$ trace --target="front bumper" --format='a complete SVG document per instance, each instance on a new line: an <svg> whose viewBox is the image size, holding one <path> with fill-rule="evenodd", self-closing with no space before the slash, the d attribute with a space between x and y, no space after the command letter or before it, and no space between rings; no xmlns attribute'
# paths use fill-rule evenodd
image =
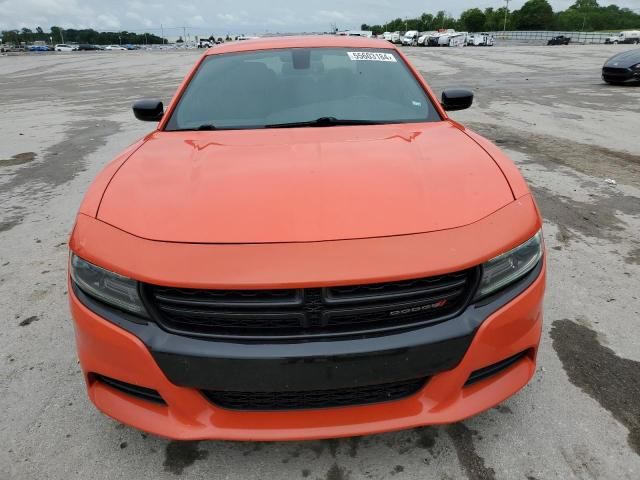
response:
<svg viewBox="0 0 640 480"><path fill-rule="evenodd" d="M609 68L605 67L602 73L602 77L604 81L612 83L631 83L640 82L640 70L635 70L628 68Z"/></svg>
<svg viewBox="0 0 640 480"><path fill-rule="evenodd" d="M179 348L170 334L157 331L155 326L132 322L121 314L119 325L103 318L87 308L71 288L70 299L81 366L85 374L90 398L101 411L122 422L157 435L177 439L286 440L311 439L370 434L433 424L452 423L477 414L501 402L521 389L533 375L542 322L542 302L545 279L544 269L541 264L521 286L502 295L442 325L466 324L473 329L474 320L464 315L476 315L477 327L471 334L460 338L462 356L455 366L433 363L428 353L430 348L438 352L438 341L413 332L415 348L390 349L395 355L385 357L378 352L360 352L341 377L335 365L349 365L348 357L342 357L342 362L327 362L327 356L297 361L282 355L271 375L261 364L269 365L269 360L256 356L250 361L226 358L229 364L219 364L221 354L200 358L204 365L193 361L194 345L188 346L189 352L173 353L173 358L165 358L167 348ZM200 389L215 386L215 382L235 382L238 387L260 390L264 378L288 378L291 386L299 387L298 383L314 372L321 385L356 376L366 382L375 378L379 382L402 375L431 373L429 369L438 370L418 393L394 402L328 409L331 413L309 410L261 412L228 410L217 406L207 400ZM158 391L167 405L151 403L118 391L95 379L94 373ZM473 372L525 351L527 355L510 367L477 383L464 386ZM180 386L170 379L176 374L181 382L195 372L194 386ZM503 306L484 317L499 302ZM420 363L419 354L424 354L424 364ZM196 340L180 338L187 344ZM279 376L272 375L283 368Z"/></svg>
<svg viewBox="0 0 640 480"><path fill-rule="evenodd" d="M501 295L471 307L457 317L427 329L383 337L290 345L230 345L172 335L153 324L90 307L70 287L69 296L76 334L78 353L91 400L100 410L122 422L157 435L178 439L291 440L363 435L432 424L451 423L479 413L505 400L525 385L533 375L541 330L545 271L542 263L538 271ZM403 278L418 278L471 268L527 240L541 228L539 214L530 195L526 195L491 215L473 224L452 230L399 237L302 244L248 245L204 245L155 242L138 238L85 215L79 215L70 243L73 253L101 267L148 283L189 288L299 288L387 281ZM239 411L222 408L207 400L201 389L224 388L252 391L340 386L357 382L368 384L419 376L431 377L417 393L391 402L316 410L267 411ZM157 391L165 403L154 403L123 393L98 380L98 375ZM465 387L472 373L526 351L518 362L492 376Z"/></svg>

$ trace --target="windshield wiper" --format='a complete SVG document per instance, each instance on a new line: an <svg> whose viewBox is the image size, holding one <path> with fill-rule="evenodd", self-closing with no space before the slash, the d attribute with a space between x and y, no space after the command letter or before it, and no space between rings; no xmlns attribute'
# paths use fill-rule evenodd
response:
<svg viewBox="0 0 640 480"><path fill-rule="evenodd" d="M285 123L269 124L263 126L262 128L286 128L309 127L323 127L336 126L359 125L373 125L389 123L382 121L351 119L339 119L335 117L321 117L317 119L309 121L305 121ZM261 127L244 126L238 127L225 127L219 128L212 124L203 124L198 126L173 129L169 131L200 131L231 130L259 128Z"/></svg>
<svg viewBox="0 0 640 480"><path fill-rule="evenodd" d="M209 131L218 130L218 129L215 125L211 124L204 124L194 127L179 128L170 130L168 131Z"/></svg>
<svg viewBox="0 0 640 480"><path fill-rule="evenodd" d="M271 124L264 125L264 128L286 128L309 127L325 127L334 126L357 125L373 125L387 123L385 122L370 120L346 119L339 119L335 117L321 117L315 120L285 123Z"/></svg>

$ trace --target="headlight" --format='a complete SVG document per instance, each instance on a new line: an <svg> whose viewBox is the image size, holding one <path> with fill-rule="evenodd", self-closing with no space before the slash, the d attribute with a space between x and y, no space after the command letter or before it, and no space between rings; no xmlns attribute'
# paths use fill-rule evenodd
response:
<svg viewBox="0 0 640 480"><path fill-rule="evenodd" d="M528 273L535 267L542 256L543 248L543 241L542 232L540 229L532 238L515 248L490 260L482 265L482 276L476 297L476 299L486 296L516 281L524 276Z"/></svg>
<svg viewBox="0 0 640 480"><path fill-rule="evenodd" d="M72 279L75 283L84 293L108 304L138 315L146 316L146 311L138 293L138 282L129 278L106 270L90 263L72 254L71 257L71 275Z"/></svg>

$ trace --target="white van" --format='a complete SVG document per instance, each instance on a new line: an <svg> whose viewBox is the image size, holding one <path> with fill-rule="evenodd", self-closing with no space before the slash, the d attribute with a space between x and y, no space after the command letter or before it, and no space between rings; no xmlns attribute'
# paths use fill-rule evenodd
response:
<svg viewBox="0 0 640 480"><path fill-rule="evenodd" d="M417 41L418 46L427 46L429 36L431 36L434 32L430 31L432 32L420 32L418 38L418 43Z"/></svg>
<svg viewBox="0 0 640 480"><path fill-rule="evenodd" d="M451 36L456 34L455 29L446 29L448 30L443 30L436 32L429 36L427 40L427 46L450 46L450 43L449 43Z"/></svg>
<svg viewBox="0 0 640 480"><path fill-rule="evenodd" d="M462 47L466 46L467 42L467 32L457 32L455 33L451 33L448 38L448 42L445 46L456 47Z"/></svg>
<svg viewBox="0 0 640 480"><path fill-rule="evenodd" d="M468 38L468 46L494 46L494 40L493 36L487 33L473 33Z"/></svg>
<svg viewBox="0 0 640 480"><path fill-rule="evenodd" d="M624 31L616 36L608 37L605 41L605 43L610 44L640 44L640 30L634 30L632 31Z"/></svg>
<svg viewBox="0 0 640 480"><path fill-rule="evenodd" d="M419 32L414 30L410 31L407 31L404 36L402 40L402 45L407 46L416 46L418 41Z"/></svg>
<svg viewBox="0 0 640 480"><path fill-rule="evenodd" d="M454 31L451 31L447 30L449 31L439 33L438 39L437 46L450 46L450 42L452 38L453 37L458 34Z"/></svg>

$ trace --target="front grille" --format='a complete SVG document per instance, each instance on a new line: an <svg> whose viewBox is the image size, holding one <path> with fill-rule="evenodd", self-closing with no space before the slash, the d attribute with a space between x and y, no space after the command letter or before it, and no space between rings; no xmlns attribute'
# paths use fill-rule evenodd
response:
<svg viewBox="0 0 640 480"><path fill-rule="evenodd" d="M616 75L627 75L631 73L631 70L627 68L603 67L603 73L607 74Z"/></svg>
<svg viewBox="0 0 640 480"><path fill-rule="evenodd" d="M402 399L414 394L424 387L426 379L421 379L390 383L378 385L326 390L319 390L292 392L238 392L206 390L202 392L208 400L217 405L226 409L259 411L278 410L314 409L371 404Z"/></svg>
<svg viewBox="0 0 640 480"><path fill-rule="evenodd" d="M630 69L624 68L605 67L603 70L603 76L605 79L618 80L622 81L632 79L634 76L634 72Z"/></svg>
<svg viewBox="0 0 640 480"><path fill-rule="evenodd" d="M181 334L230 338L299 337L328 336L379 332L421 325L446 319L458 313L467 303L475 285L477 269L432 277L364 285L301 289L261 290L218 290L188 289L145 285L142 290L147 306L157 322L167 330Z"/></svg>

